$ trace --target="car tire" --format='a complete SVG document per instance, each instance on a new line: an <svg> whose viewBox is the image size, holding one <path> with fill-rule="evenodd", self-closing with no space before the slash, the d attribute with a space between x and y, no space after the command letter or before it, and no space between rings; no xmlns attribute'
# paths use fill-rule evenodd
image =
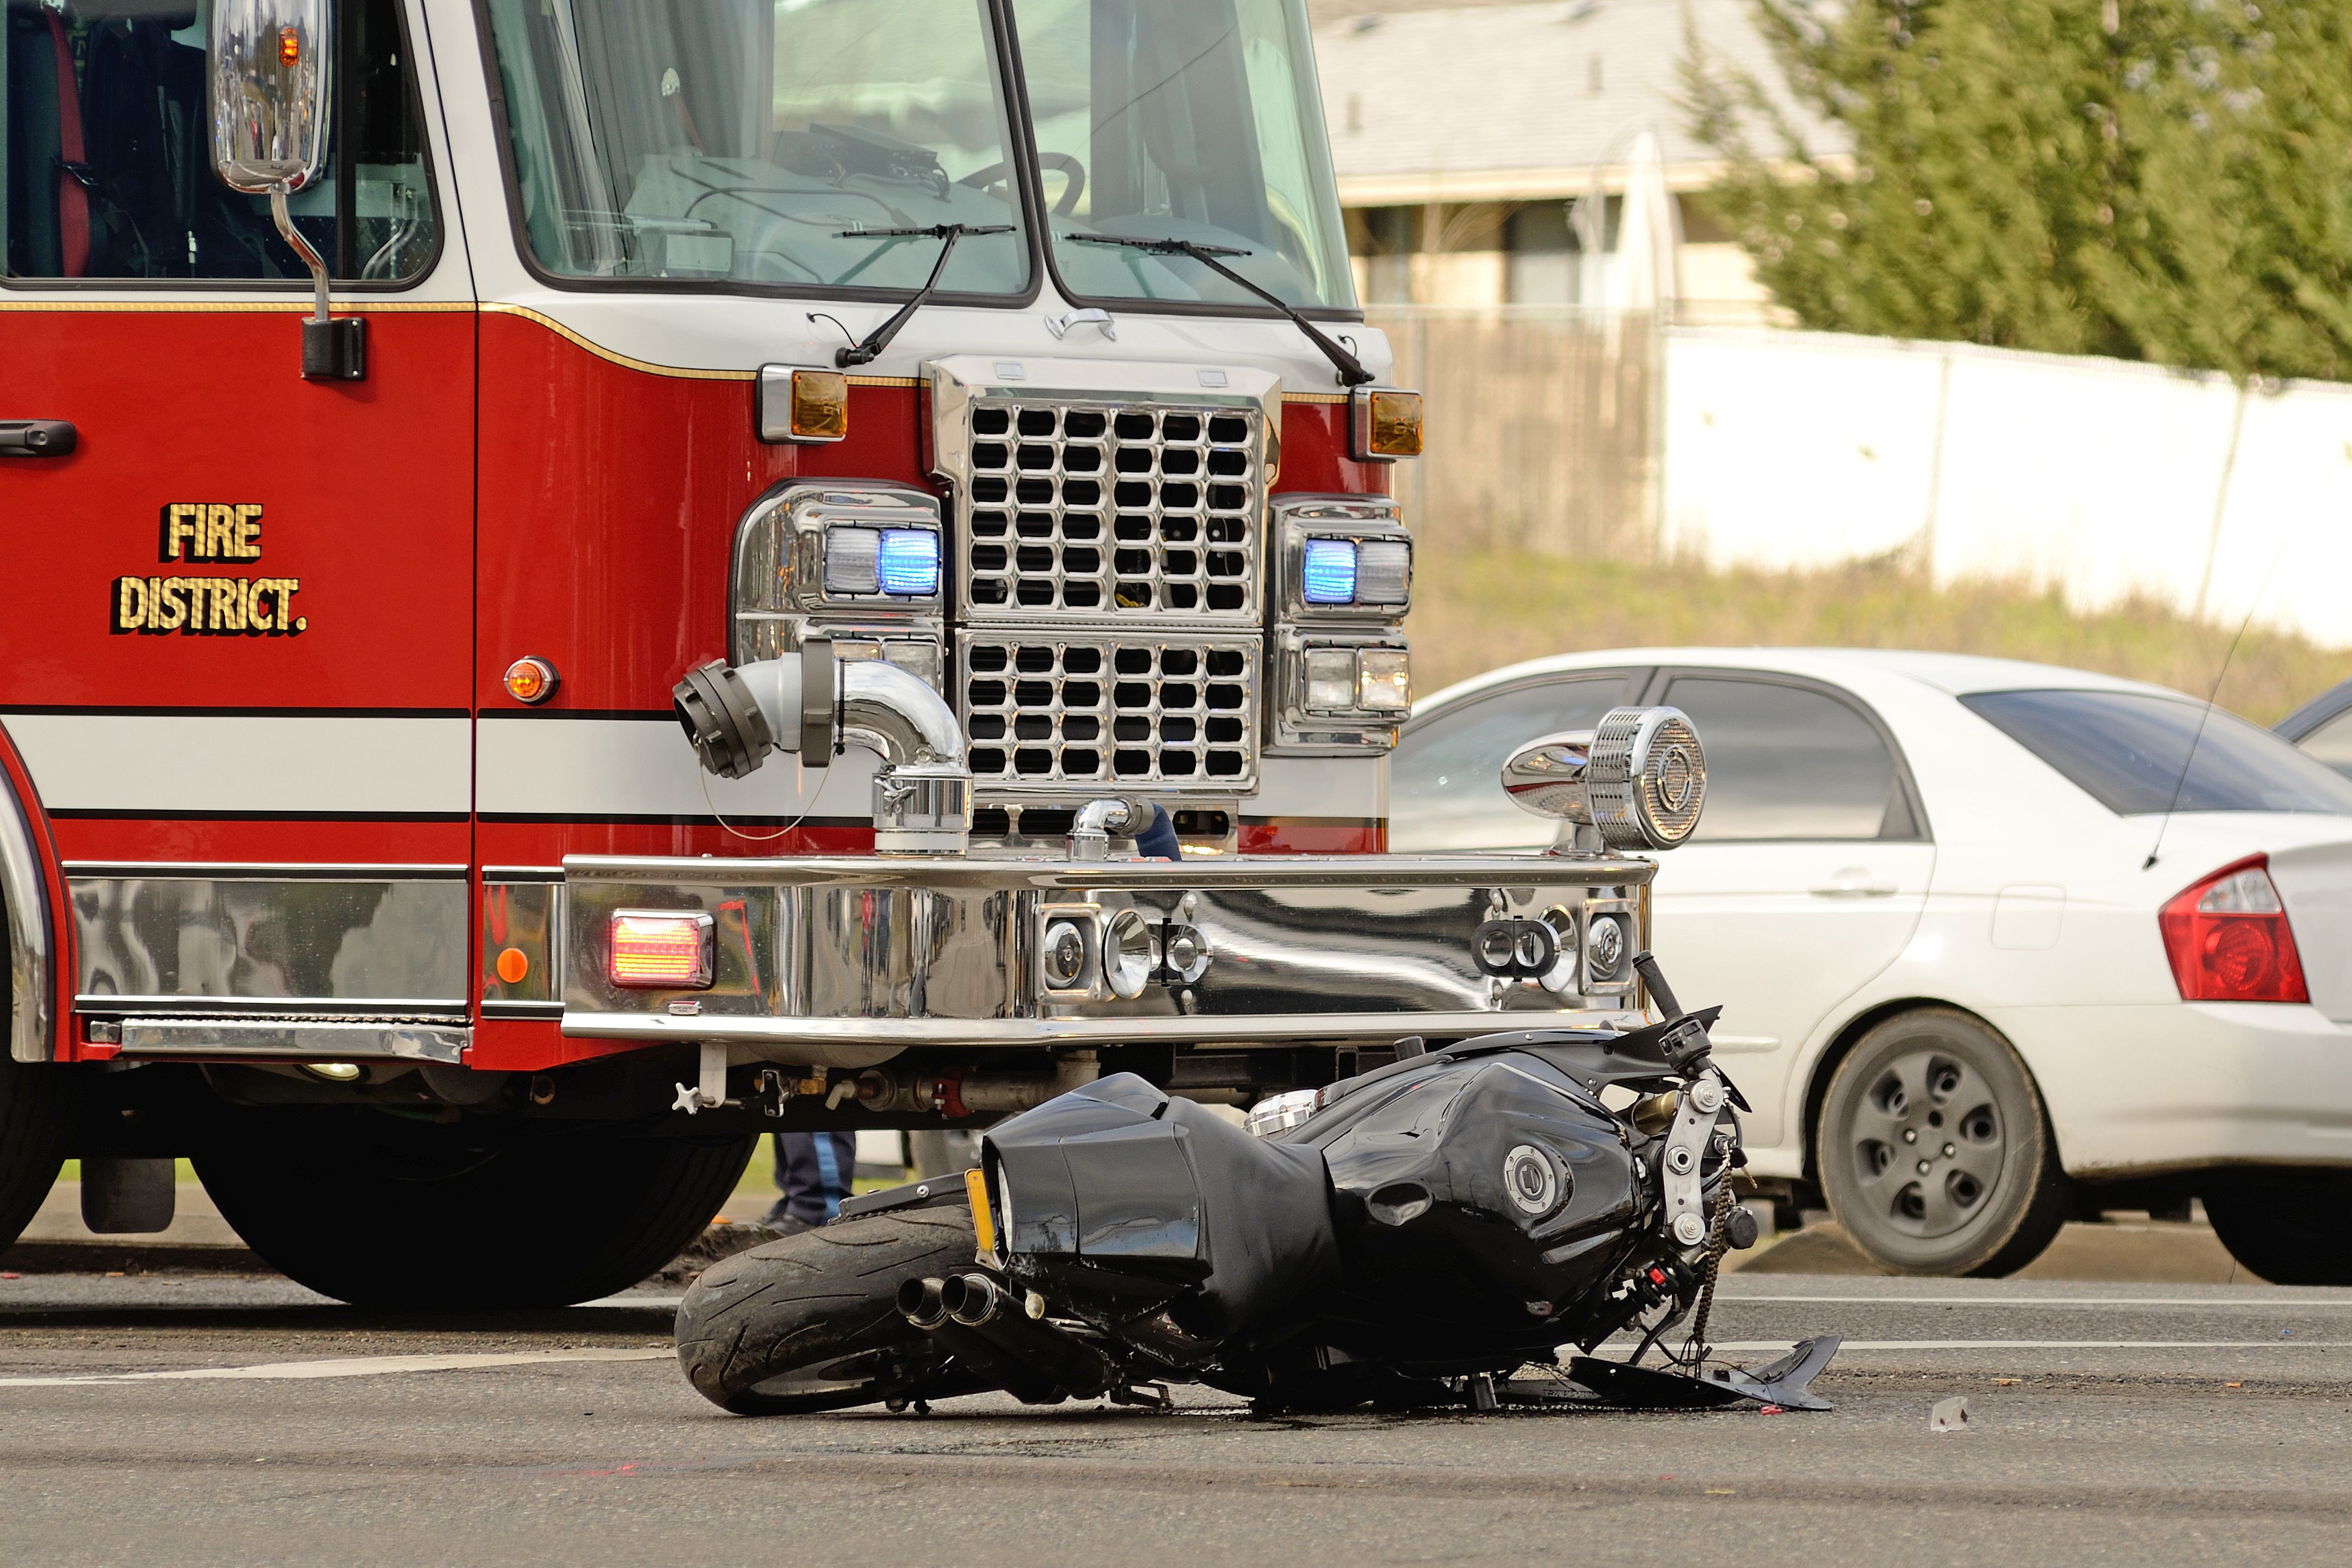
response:
<svg viewBox="0 0 2352 1568"><path fill-rule="evenodd" d="M2215 1184L2202 1197L2217 1239L2241 1267L2273 1285L2340 1286L2352 1284L2352 1177L2343 1173L2316 1171L2246 1175Z"/></svg>
<svg viewBox="0 0 2352 1568"><path fill-rule="evenodd" d="M971 1211L959 1205L888 1212L828 1225L731 1256L706 1271L687 1292L676 1323L679 1363L698 1393L733 1414L754 1415L816 1413L896 1398L938 1398L979 1391L985 1385L951 1367L928 1337L904 1321L896 1300L906 1279L941 1275L973 1263L975 1236Z"/></svg>
<svg viewBox="0 0 2352 1568"><path fill-rule="evenodd" d="M21 1063L9 1058L0 1043L0 1250L14 1245L53 1187L70 1146L79 1102L79 1081L72 1068L43 1063ZM5 1003L5 987L0 985L0 1003Z"/></svg>
<svg viewBox="0 0 2352 1568"><path fill-rule="evenodd" d="M424 1122L373 1110L330 1110L241 1118L194 1158L196 1172L227 1224L270 1266L313 1290L355 1305L436 1311L563 1306L623 1291L652 1275L703 1231L736 1184L757 1140L751 1132L709 1139L646 1137L631 1128L584 1123L549 1129Z"/></svg>
<svg viewBox="0 0 2352 1568"><path fill-rule="evenodd" d="M1819 1180L1832 1212L1861 1251L1890 1271L1910 1275L2000 1277L2021 1269L2044 1250L2072 1211L2072 1191L2059 1161L2055 1139L2033 1078L2008 1043L1980 1020L1957 1010L1931 1006L1898 1014L1870 1028L1839 1064L1822 1101L1814 1148Z"/></svg>

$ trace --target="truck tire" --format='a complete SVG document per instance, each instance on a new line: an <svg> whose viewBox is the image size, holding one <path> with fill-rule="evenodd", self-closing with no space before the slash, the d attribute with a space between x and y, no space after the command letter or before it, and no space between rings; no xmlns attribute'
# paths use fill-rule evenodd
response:
<svg viewBox="0 0 2352 1568"><path fill-rule="evenodd" d="M1870 1029L1839 1065L1822 1104L1815 1155L1821 1187L1834 1215L1858 1247L1892 1273L1949 1277L2002 1277L2020 1269L2046 1249L2071 1212L2072 1187L2060 1164L2055 1138L2031 1073L2004 1039L1981 1021L1951 1008L1923 1007L1895 1016Z"/></svg>
<svg viewBox="0 0 2352 1568"><path fill-rule="evenodd" d="M2270 1283L2283 1285L2338 1286L2352 1284L2352 1182L2341 1172L2312 1171L2242 1176L2216 1185L2202 1195L2216 1237L2238 1265Z"/></svg>
<svg viewBox="0 0 2352 1568"><path fill-rule="evenodd" d="M942 1367L943 1358L923 1334L908 1324L897 1309L897 1292L905 1279L939 1275L972 1262L975 1242L971 1213L961 1206L890 1211L814 1229L735 1255L712 1267L689 1289L679 1309L676 1336L680 1363L696 1390L731 1413L751 1415L815 1413L895 1398L938 1398L981 1390L979 1382Z"/></svg>
<svg viewBox="0 0 2352 1568"><path fill-rule="evenodd" d="M753 1133L706 1140L643 1137L617 1126L571 1126L554 1131L438 1125L373 1110L281 1114L242 1120L194 1160L197 1173L227 1223L269 1265L312 1289L354 1305L431 1310L562 1306L613 1294L645 1280L703 1231L736 1184L756 1142Z"/></svg>
<svg viewBox="0 0 2352 1568"><path fill-rule="evenodd" d="M70 1144L78 1104L77 1081L71 1069L48 1064L19 1063L6 1057L5 1044L0 1044L0 1250L13 1246L53 1187ZM5 986L0 986L0 1005L5 1002Z"/></svg>

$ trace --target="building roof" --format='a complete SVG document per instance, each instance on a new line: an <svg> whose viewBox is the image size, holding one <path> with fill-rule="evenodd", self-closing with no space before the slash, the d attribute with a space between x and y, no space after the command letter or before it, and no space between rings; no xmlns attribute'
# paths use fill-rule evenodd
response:
<svg viewBox="0 0 2352 1568"><path fill-rule="evenodd" d="M1751 72L1788 109L1814 153L1842 150L1835 130L1798 111L1785 95L1772 53L1749 19L1748 0L1540 0L1537 3L1430 5L1404 10L1393 0L1321 0L1312 10L1321 85L1342 203L1350 206L1561 197L1587 191L1598 165L1604 189L1622 190L1630 142L1644 128L1660 137L1670 190L1696 189L1713 182L1721 162L1690 135L1676 98L1686 18L1708 54Z"/></svg>

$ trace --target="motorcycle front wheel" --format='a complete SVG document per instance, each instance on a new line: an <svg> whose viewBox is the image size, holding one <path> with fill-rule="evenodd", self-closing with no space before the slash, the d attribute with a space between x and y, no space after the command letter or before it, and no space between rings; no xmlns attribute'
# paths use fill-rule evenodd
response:
<svg viewBox="0 0 2352 1568"><path fill-rule="evenodd" d="M677 1323L677 1348L682 1367L697 1392L732 1413L753 1415L817 1413L884 1401L931 1399L980 1391L983 1384L951 1366L929 1338L907 1323L897 1306L898 1289L906 1279L942 1275L972 1263L976 1240L970 1211L959 1206L893 1211L825 1226L733 1255L704 1273L684 1296Z"/></svg>

